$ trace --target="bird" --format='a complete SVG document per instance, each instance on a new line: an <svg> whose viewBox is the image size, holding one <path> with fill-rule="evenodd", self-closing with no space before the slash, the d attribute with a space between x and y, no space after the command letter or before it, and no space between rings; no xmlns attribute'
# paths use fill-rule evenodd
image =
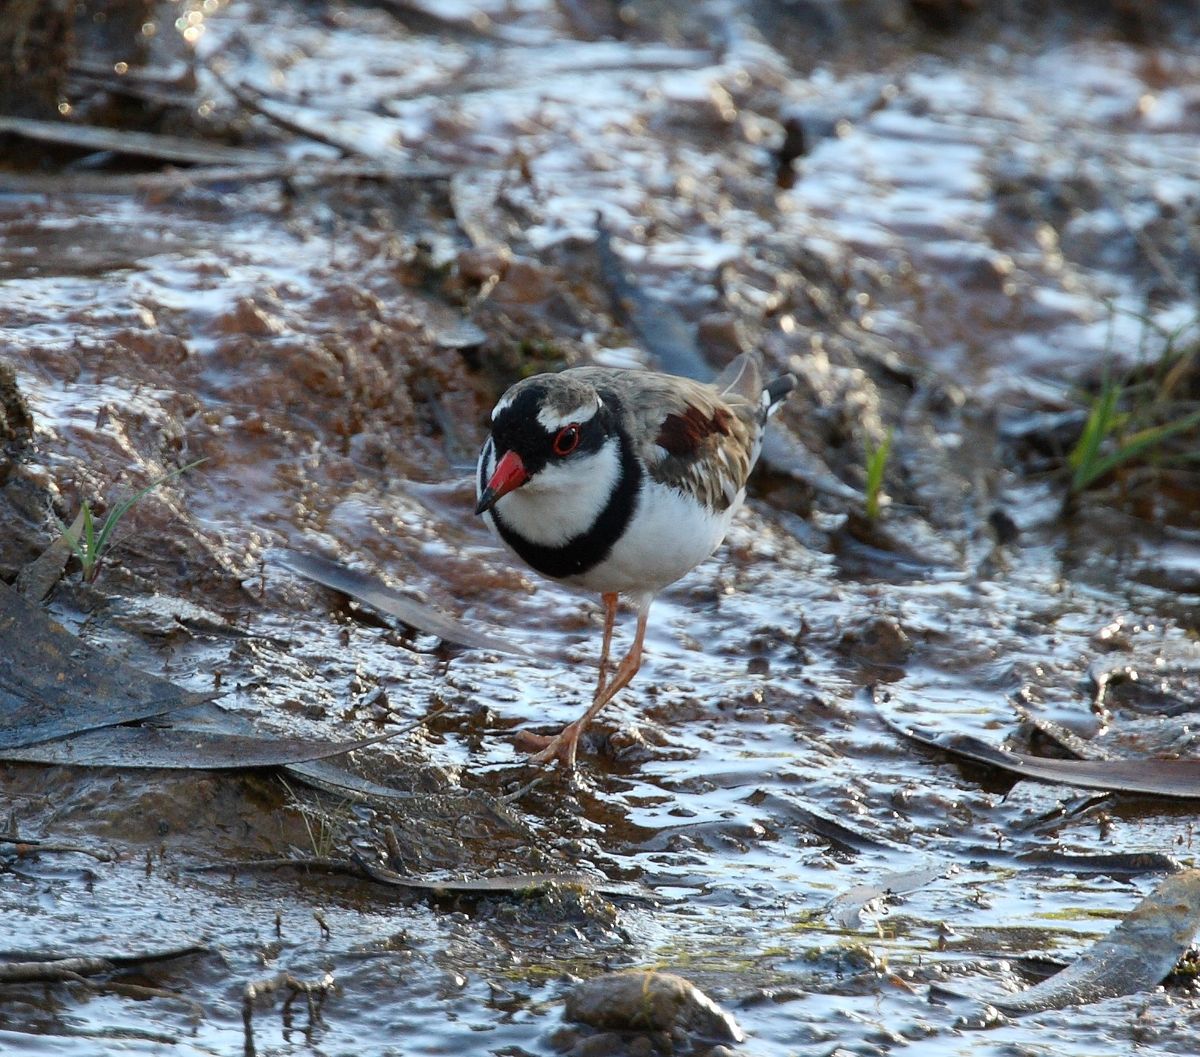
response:
<svg viewBox="0 0 1200 1057"><path fill-rule="evenodd" d="M715 553L745 497L747 480L759 456L765 422L794 387L797 379L786 373L764 385L757 355L746 351L709 383L639 368L585 366L531 376L512 385L496 403L478 461L475 512L516 556L545 577L601 594L604 613L599 678L591 704L581 716L551 737L522 730L516 741L536 762L574 769L580 736L607 702L631 681L640 667L650 606L659 592ZM631 600L638 614L633 644L609 679L609 657L621 595Z"/></svg>

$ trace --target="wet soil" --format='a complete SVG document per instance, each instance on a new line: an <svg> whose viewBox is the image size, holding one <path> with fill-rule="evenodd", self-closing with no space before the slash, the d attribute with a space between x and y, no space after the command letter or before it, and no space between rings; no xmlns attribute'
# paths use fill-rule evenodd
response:
<svg viewBox="0 0 1200 1057"><path fill-rule="evenodd" d="M813 32L811 5L634 5L615 20L605 5L189 5L195 96L156 128L276 154L283 176L170 174L149 183L127 158L14 156L0 180L0 358L5 362L0 574L10 583L88 500L101 509L174 468L207 459L138 502L93 586L73 568L47 601L52 614L91 644L193 691L223 690L221 705L280 735L348 740L429 718L403 737L353 754L355 771L418 796L402 803L356 802L263 773L187 774L0 764L3 796L21 832L114 854L0 852L0 926L8 951L124 952L206 944L208 953L125 973L118 979L179 994L140 998L79 983L5 990L0 1045L16 1052L242 1054L245 987L280 973L336 984L316 1009L265 994L251 1020L259 1054L556 1054L587 1043L561 1016L572 982L608 969L663 969L683 976L733 1012L757 1054L1192 1053L1200 1006L1188 986L1019 1018L929 998L928 983L1017 988L1034 979L1027 959L1069 959L1139 901L1174 860L1194 863L1192 804L1034 786L912 746L878 715L1049 754L1028 713L1120 755L1197 755L1190 725L1200 669L1200 488L1188 463L1111 480L1070 504L1065 461L1101 377L1156 361L1169 337L1195 343L1200 60L1165 4L1139 36L1117 21L1060 15L1034 27L947 6L819 5L841 21ZM595 242L599 210L634 288L655 301L716 370L745 344L800 378L725 546L655 603L643 672L595 726L574 779L532 767L511 743L515 729L556 730L589 700L600 633L600 605L514 566L472 515L471 467L495 396L520 374L582 361L672 366L673 345L644 349L622 318ZM453 648L303 581L271 557L279 547L325 554L520 643L529 658ZM415 891L276 860L353 858L416 878L455 880L581 870L597 883L471 893ZM864 518L865 451L894 430L882 518Z"/></svg>

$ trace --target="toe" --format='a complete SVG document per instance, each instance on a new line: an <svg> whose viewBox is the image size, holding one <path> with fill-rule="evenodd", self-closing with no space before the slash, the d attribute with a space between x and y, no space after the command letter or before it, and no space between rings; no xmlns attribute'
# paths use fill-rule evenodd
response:
<svg viewBox="0 0 1200 1057"><path fill-rule="evenodd" d="M516 734L514 740L518 748L534 754L531 758L533 762L544 763L560 762L566 771L574 768L579 735L579 730L575 724L570 724L552 738L522 730Z"/></svg>
<svg viewBox="0 0 1200 1057"><path fill-rule="evenodd" d="M529 752L537 752L544 749L554 742L558 736L549 736L537 734L526 730L521 730L514 735L514 743L518 749Z"/></svg>

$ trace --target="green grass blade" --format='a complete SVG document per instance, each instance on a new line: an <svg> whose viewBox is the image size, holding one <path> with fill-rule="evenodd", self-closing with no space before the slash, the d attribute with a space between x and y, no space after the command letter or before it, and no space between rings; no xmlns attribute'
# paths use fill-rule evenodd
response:
<svg viewBox="0 0 1200 1057"><path fill-rule="evenodd" d="M143 497L169 480L178 476L204 462L205 457L175 469L155 479L137 492L115 504L105 520L100 532L97 548L97 556L106 550L113 532L120 521Z"/></svg>
<svg viewBox="0 0 1200 1057"><path fill-rule="evenodd" d="M890 429L877 447L868 448L866 466L867 471L865 512L868 519L873 521L877 519L880 512L883 480L893 440L894 429Z"/></svg>
<svg viewBox="0 0 1200 1057"><path fill-rule="evenodd" d="M96 535L94 515L89 502L85 499L82 506L83 526L83 540L85 552L88 556L96 554Z"/></svg>
<svg viewBox="0 0 1200 1057"><path fill-rule="evenodd" d="M1106 381L1093 403L1080 438L1068 456L1068 463L1073 469L1071 488L1075 493L1081 491L1103 474L1096 469L1104 440L1117 426L1117 408L1122 387L1114 381Z"/></svg>
<svg viewBox="0 0 1200 1057"><path fill-rule="evenodd" d="M1143 429L1126 440L1117 450L1096 461L1093 480L1103 476L1114 469L1152 449L1160 446L1170 438L1200 425L1200 410L1180 419L1160 426Z"/></svg>
<svg viewBox="0 0 1200 1057"><path fill-rule="evenodd" d="M52 515L60 530L60 537L66 541L75 556L82 564L85 560L85 551L81 541L84 519L84 511L81 510L71 525L69 526L55 515Z"/></svg>
<svg viewBox="0 0 1200 1057"><path fill-rule="evenodd" d="M97 574L99 566L99 552L96 542L95 519L89 503L85 498L81 512L83 519L83 554L81 562L84 579L88 582L92 582Z"/></svg>

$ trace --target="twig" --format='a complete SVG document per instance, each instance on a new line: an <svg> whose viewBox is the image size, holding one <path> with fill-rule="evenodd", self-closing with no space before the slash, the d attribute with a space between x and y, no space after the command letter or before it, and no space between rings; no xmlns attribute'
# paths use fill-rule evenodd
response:
<svg viewBox="0 0 1200 1057"><path fill-rule="evenodd" d="M393 738L410 732L419 728L449 711L449 705L441 705L436 708L422 717L397 730L389 732L386 737ZM389 708L389 714L393 714Z"/></svg>
<svg viewBox="0 0 1200 1057"><path fill-rule="evenodd" d="M38 958L34 956L25 961L0 962L0 983L54 982L63 980L80 981L85 977L115 971L133 966L170 960L206 951L205 947L192 946L158 952L147 952L129 955L87 956Z"/></svg>
<svg viewBox="0 0 1200 1057"><path fill-rule="evenodd" d="M119 856L111 850L99 850L66 843L50 843L40 839L32 838L0 836L0 844L15 845L17 855L21 856L44 852L77 853L89 856L101 862L115 862Z"/></svg>
<svg viewBox="0 0 1200 1057"><path fill-rule="evenodd" d="M189 138L126 130L0 115L0 132L84 150L111 150L122 154L148 157L169 162L189 164L261 164L275 160L270 152L220 145Z"/></svg>
<svg viewBox="0 0 1200 1057"><path fill-rule="evenodd" d="M70 65L69 74L74 83L82 82L86 86L101 86L108 92L164 106L189 107L195 104L195 77L189 64L181 62L175 64L175 69L133 66L118 74L113 63L92 62L76 58Z"/></svg>
<svg viewBox="0 0 1200 1057"><path fill-rule="evenodd" d="M110 960L103 958L85 958L62 959L48 962L21 962L0 964L0 983L24 983L69 981L82 982L85 976L111 971L116 968Z"/></svg>
<svg viewBox="0 0 1200 1057"><path fill-rule="evenodd" d="M276 858L231 860L220 862L186 867L187 872L217 872L226 871L235 872L240 869L271 869L292 868L303 869L334 874L344 874L360 878L363 872L349 860L319 857L306 858L274 857Z"/></svg>
<svg viewBox="0 0 1200 1057"><path fill-rule="evenodd" d="M399 844L394 826L388 825L383 830L383 835L388 854L389 863L393 869L400 870L404 868L405 859Z"/></svg>
<svg viewBox="0 0 1200 1057"><path fill-rule="evenodd" d="M453 171L447 167L434 165L404 166L354 160L321 163L281 160L278 164L214 165L201 168L169 170L159 173L88 173L23 175L19 173L0 173L0 190L11 193L53 192L83 194L165 194L211 184L250 184L276 180L322 182L346 179L389 181L432 181L449 179Z"/></svg>
<svg viewBox="0 0 1200 1057"><path fill-rule="evenodd" d="M252 1024L255 1001L262 995L272 995L283 990L289 991L282 1010L283 1017L289 1016L292 1003L299 994L304 994L307 1002L310 1032L320 1017L320 1011L326 996L336 987L333 975L327 972L320 980L304 981L285 971L272 978L252 982L246 985L243 996L244 1051L247 1057L254 1057L255 1053Z"/></svg>
<svg viewBox="0 0 1200 1057"><path fill-rule="evenodd" d="M235 83L225 77L210 63L207 67L209 74L245 109L262 117L285 131L336 149L342 156L370 157L365 152L348 143L311 128L291 119L265 104L262 95L243 85Z"/></svg>
<svg viewBox="0 0 1200 1057"><path fill-rule="evenodd" d="M198 1020L204 1016L204 1008L199 1002L171 990L143 985L111 981L104 982L84 981L86 985L97 991L118 994L142 1000L157 998L177 1002L187 1007L194 1018Z"/></svg>
<svg viewBox="0 0 1200 1057"><path fill-rule="evenodd" d="M536 777L529 782L513 792L497 798L497 802L504 805L508 805L520 799L539 785L545 780L545 776L541 775Z"/></svg>
<svg viewBox="0 0 1200 1057"><path fill-rule="evenodd" d="M328 940L332 938L332 932L326 920L324 915L320 910L314 909L312 913L314 918L318 925L321 933L322 940Z"/></svg>

